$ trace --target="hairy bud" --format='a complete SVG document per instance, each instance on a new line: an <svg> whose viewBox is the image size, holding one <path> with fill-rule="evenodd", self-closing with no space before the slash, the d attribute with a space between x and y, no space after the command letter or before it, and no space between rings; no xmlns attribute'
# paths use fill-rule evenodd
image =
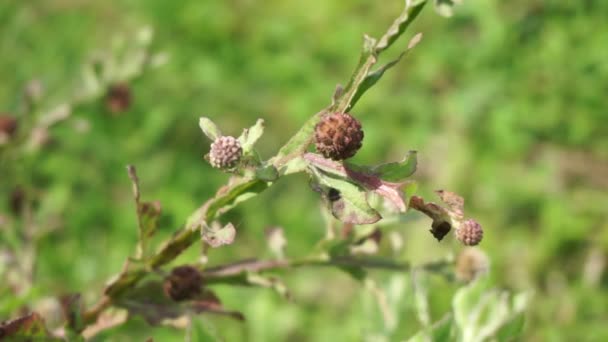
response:
<svg viewBox="0 0 608 342"><path fill-rule="evenodd" d="M341 160L349 158L355 155L357 151L361 148L364 135L360 122L348 113L336 113L324 116L321 120L315 127L315 138L317 150L326 158L337 160Z"/></svg>
<svg viewBox="0 0 608 342"><path fill-rule="evenodd" d="M227 169L236 166L241 157L243 152L240 144L236 138L229 136L221 136L214 141L211 145L211 149L208 158L211 165L216 168L223 169Z"/></svg>
<svg viewBox="0 0 608 342"><path fill-rule="evenodd" d="M468 246L472 246L476 245L480 243L483 237L483 230L480 224L476 221L472 219L468 219L463 222L461 226L457 229L455 233L458 240L462 242L463 244Z"/></svg>

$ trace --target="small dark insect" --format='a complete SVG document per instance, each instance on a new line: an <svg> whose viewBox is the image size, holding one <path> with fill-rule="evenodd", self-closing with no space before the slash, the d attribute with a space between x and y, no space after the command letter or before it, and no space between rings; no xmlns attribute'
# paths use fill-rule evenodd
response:
<svg viewBox="0 0 608 342"><path fill-rule="evenodd" d="M340 192L336 189L334 188L330 188L328 192L327 197L329 201L334 202L340 200L341 198Z"/></svg>

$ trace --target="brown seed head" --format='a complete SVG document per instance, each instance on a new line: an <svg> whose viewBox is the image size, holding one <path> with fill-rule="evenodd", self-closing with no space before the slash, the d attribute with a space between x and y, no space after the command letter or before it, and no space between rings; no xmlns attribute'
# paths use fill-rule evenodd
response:
<svg viewBox="0 0 608 342"><path fill-rule="evenodd" d="M240 144L236 138L229 136L221 136L214 141L211 145L211 149L209 155L209 162L213 167L221 169L227 169L236 166L242 155L242 149Z"/></svg>
<svg viewBox="0 0 608 342"><path fill-rule="evenodd" d="M469 282L478 277L478 276L487 272L489 268L489 259L485 253L476 247L467 247L461 251L456 260L455 270L455 274L458 279L465 282Z"/></svg>
<svg viewBox="0 0 608 342"><path fill-rule="evenodd" d="M172 299L176 301L188 300L193 298L200 294L203 283L203 278L199 271L195 268L191 266L186 265L184 266L175 267L172 271L170 275L165 278L163 286L165 294Z"/></svg>
<svg viewBox="0 0 608 342"><path fill-rule="evenodd" d="M128 84L122 83L111 85L105 97L105 103L108 110L113 114L118 114L126 111L129 107L132 101L132 93L130 88Z"/></svg>
<svg viewBox="0 0 608 342"><path fill-rule="evenodd" d="M15 134L17 130L18 126L18 123L16 118L8 114L0 114L0 139L2 139L2 135L6 139L12 138Z"/></svg>
<svg viewBox="0 0 608 342"><path fill-rule="evenodd" d="M317 150L326 158L337 160L341 160L349 158L355 155L357 151L361 148L364 135L360 122L348 113L336 113L324 116L321 120L315 127L315 138Z"/></svg>
<svg viewBox="0 0 608 342"><path fill-rule="evenodd" d="M476 221L472 219L466 219L463 223L455 232L457 239L465 245L469 246L473 246L479 244L483 237L483 230L480 224Z"/></svg>

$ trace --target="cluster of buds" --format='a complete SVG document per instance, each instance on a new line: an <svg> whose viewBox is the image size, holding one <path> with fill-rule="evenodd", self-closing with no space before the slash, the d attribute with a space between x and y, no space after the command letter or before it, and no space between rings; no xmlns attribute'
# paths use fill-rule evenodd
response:
<svg viewBox="0 0 608 342"><path fill-rule="evenodd" d="M483 230L481 226L478 222L473 219L466 219L462 224L455 232L456 238L460 241L467 246L472 246L476 245L480 243L483 237Z"/></svg>
<svg viewBox="0 0 608 342"><path fill-rule="evenodd" d="M351 157L355 155L357 151L361 148L364 135L359 121L348 113L334 113L329 115L325 115L317 124L315 128L315 139L317 151L327 158L334 160L343 160Z"/></svg>
<svg viewBox="0 0 608 342"><path fill-rule="evenodd" d="M211 144L211 148L208 156L208 160L213 167L220 169L230 169L236 166L242 157L243 151L239 142L237 139L231 136L220 136Z"/></svg>

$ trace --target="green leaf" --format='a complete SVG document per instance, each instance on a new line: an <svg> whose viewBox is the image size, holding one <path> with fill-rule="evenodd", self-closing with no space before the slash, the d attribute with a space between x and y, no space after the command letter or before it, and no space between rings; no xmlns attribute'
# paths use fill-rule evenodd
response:
<svg viewBox="0 0 608 342"><path fill-rule="evenodd" d="M406 0L404 9L398 18L393 23L383 37L382 36L375 48L376 54L388 48L392 45L414 20L423 8L427 1L425 0Z"/></svg>
<svg viewBox="0 0 608 342"><path fill-rule="evenodd" d="M378 221L382 218L377 211L369 206L366 196L366 192L360 187L344 179L336 178L322 172L317 172L319 184L324 185L326 190L333 189L337 190L338 194L335 198L329 198L326 202L333 215L339 220L345 223L360 224L370 224Z"/></svg>
<svg viewBox="0 0 608 342"><path fill-rule="evenodd" d="M138 179L135 167L131 165L127 166L129 178L132 180L133 194L136 205L136 211L138 220L139 238L137 249L137 258L139 259L146 260L153 252L150 247L148 241L153 236L157 229L159 220L161 213L161 205L159 201L147 202L140 202L140 196L139 179Z"/></svg>
<svg viewBox="0 0 608 342"><path fill-rule="evenodd" d="M211 140L214 141L223 135L215 123L213 123L210 119L205 117L201 117L199 120L199 125L204 134Z"/></svg>
<svg viewBox="0 0 608 342"><path fill-rule="evenodd" d="M278 170L272 165L265 165L267 166L262 166L255 169L255 177L260 180L270 182L277 180L279 176Z"/></svg>
<svg viewBox="0 0 608 342"><path fill-rule="evenodd" d="M412 175L416 171L417 165L417 151L409 151L402 161L383 164L377 166L372 168L372 172L377 174L382 180L392 182L397 182L402 181L406 178Z"/></svg>
<svg viewBox="0 0 608 342"><path fill-rule="evenodd" d="M447 342L456 340L452 337L453 331L453 325L454 321L452 315L448 314L442 319L436 322L428 329L422 329L416 334L407 340L407 342L427 342L431 341L436 342Z"/></svg>
<svg viewBox="0 0 608 342"><path fill-rule="evenodd" d="M305 123L295 135L291 137L289 141L281 148L275 157L269 161L278 169L281 174L285 174L285 166L292 160L299 157L300 155L304 153L312 141L315 126L319 121L322 115L328 111L326 110L322 110L310 118Z"/></svg>
<svg viewBox="0 0 608 342"><path fill-rule="evenodd" d="M219 210L226 211L239 203L257 195L269 187L269 183L256 179L252 180L246 179L240 179L237 183L231 186L228 191L220 189L213 201L209 206L206 212L206 217L202 218L198 217L198 213L189 218L188 225L190 228L193 225L199 226L201 220L209 222L217 215Z"/></svg>
<svg viewBox="0 0 608 342"><path fill-rule="evenodd" d="M496 334L498 341L514 341L522 333L525 321L525 316L522 314L518 314L509 321L498 330Z"/></svg>
<svg viewBox="0 0 608 342"><path fill-rule="evenodd" d="M257 141L262 135L264 131L264 119L258 119L255 125L247 129L244 129L242 134L238 138L239 143L240 143L243 150L243 154L247 155L251 153L254 145Z"/></svg>
<svg viewBox="0 0 608 342"><path fill-rule="evenodd" d="M397 58L382 66L376 70L368 73L359 86L356 90L351 100L350 104L351 108L357 103L359 99L364 93L378 82L382 77L386 71L398 63L402 58L406 56L411 49L418 44L422 37L422 33L418 33L411 39L407 49L398 56Z"/></svg>

